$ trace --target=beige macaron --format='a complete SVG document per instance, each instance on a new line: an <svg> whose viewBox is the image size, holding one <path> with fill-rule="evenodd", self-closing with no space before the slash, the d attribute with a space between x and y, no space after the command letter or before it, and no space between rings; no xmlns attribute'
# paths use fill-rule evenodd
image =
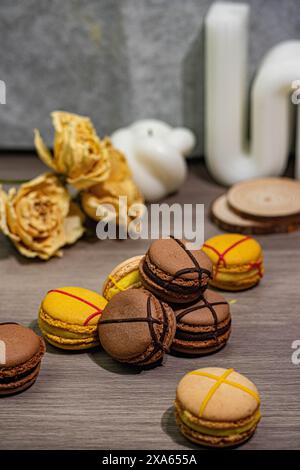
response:
<svg viewBox="0 0 300 470"><path fill-rule="evenodd" d="M179 429L185 437L195 443L207 446L218 447L236 446L246 441L253 435L260 420L260 398L256 387L249 379L233 370L214 367L210 367L193 371L185 375L178 384L176 395L175 407L176 421Z"/></svg>
<svg viewBox="0 0 300 470"><path fill-rule="evenodd" d="M137 288L141 287L141 281L139 271L139 264L144 255L139 255L128 259L124 261L118 265L114 268L106 279L103 285L102 294L105 299L109 301L116 294L122 291L132 288Z"/></svg>

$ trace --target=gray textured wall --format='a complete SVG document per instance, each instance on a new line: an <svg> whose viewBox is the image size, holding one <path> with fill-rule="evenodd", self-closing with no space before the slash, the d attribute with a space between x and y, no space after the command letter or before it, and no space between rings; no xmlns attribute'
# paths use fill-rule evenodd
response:
<svg viewBox="0 0 300 470"><path fill-rule="evenodd" d="M203 135L203 19L212 1L205 0L0 0L0 78L7 83L7 105L0 105L0 148L32 148L32 129L39 126L51 144L51 126L48 113L57 108L90 115L101 136L142 117L158 117L177 125L185 124L197 132L199 143L198 151L201 152ZM251 10L251 28L249 80L266 51L280 41L293 38L300 38L300 0L250 0Z"/></svg>

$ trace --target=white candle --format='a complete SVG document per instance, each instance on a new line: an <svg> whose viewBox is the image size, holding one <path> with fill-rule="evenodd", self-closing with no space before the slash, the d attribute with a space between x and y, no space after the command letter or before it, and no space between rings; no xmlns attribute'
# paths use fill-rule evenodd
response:
<svg viewBox="0 0 300 470"><path fill-rule="evenodd" d="M206 32L206 108L205 125L206 159L209 170L216 179L222 183L230 185L240 180L263 176L279 176L286 167L289 151L291 129L290 114L290 99L292 82L300 77L300 40L282 43L273 48L266 56L261 65L254 81L251 93L251 143L246 141L247 81L247 63L249 7L245 4L225 3L215 3L211 8L205 20ZM298 163L296 176L300 179L300 167ZM299 163L300 152L299 143L296 150Z"/></svg>

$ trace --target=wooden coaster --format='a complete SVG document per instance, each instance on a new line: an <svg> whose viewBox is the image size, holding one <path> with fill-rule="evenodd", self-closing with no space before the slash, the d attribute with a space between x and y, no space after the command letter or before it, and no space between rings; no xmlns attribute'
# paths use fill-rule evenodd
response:
<svg viewBox="0 0 300 470"><path fill-rule="evenodd" d="M213 221L217 225L223 230L233 232L249 234L265 234L274 232L274 228L271 223L266 222L262 222L244 218L234 212L229 206L227 202L227 195L225 194L216 199L211 206L211 210L210 214Z"/></svg>
<svg viewBox="0 0 300 470"><path fill-rule="evenodd" d="M243 217L250 218L256 220L274 220L293 216L300 215L300 182L286 178L263 178L243 182L236 184L228 191L227 200L230 207L237 213Z"/></svg>
<svg viewBox="0 0 300 470"><path fill-rule="evenodd" d="M256 235L262 234L281 233L285 233L294 231L300 229L300 217L297 217L272 221L261 221L245 218L234 212L228 204L227 195L225 194L216 199L212 204L210 212L210 216L213 222L220 228L225 231Z"/></svg>

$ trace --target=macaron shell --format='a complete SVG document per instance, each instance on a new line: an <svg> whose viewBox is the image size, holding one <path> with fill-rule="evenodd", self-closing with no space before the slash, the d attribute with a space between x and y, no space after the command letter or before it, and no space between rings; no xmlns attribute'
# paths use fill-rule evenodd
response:
<svg viewBox="0 0 300 470"><path fill-rule="evenodd" d="M44 340L42 337L38 337L39 339L39 348L37 352L25 362L23 362L14 366L8 367L0 367L0 379L13 379L17 376L24 375L29 371L33 369L40 363L43 356L45 354L46 348Z"/></svg>
<svg viewBox="0 0 300 470"><path fill-rule="evenodd" d="M204 275L199 283L199 277L192 279L187 279L175 278L159 270L153 264L149 269L149 263L150 263L148 255L146 255L141 262L139 268L143 286L150 291L157 297L166 302L171 303L188 303L196 300L207 287L208 280L208 276Z"/></svg>
<svg viewBox="0 0 300 470"><path fill-rule="evenodd" d="M107 301L97 293L80 287L64 287L49 292L46 296L42 303L42 309L53 319L74 325L85 325L88 320L88 325L97 325L100 315L93 316L98 310L101 311L105 308Z"/></svg>
<svg viewBox="0 0 300 470"><path fill-rule="evenodd" d="M105 309L98 327L100 342L107 353L120 362L125 362L143 367L147 365L153 365L161 361L166 351L169 350L175 334L176 326L175 318L173 310L166 304L161 302L148 291L144 289L130 289L114 296ZM148 321L150 313L152 320Z"/></svg>
<svg viewBox="0 0 300 470"><path fill-rule="evenodd" d="M261 278L260 276L256 276L248 279L244 281L236 280L236 279L229 281L223 282L220 280L216 279L210 282L210 286L226 291L239 291L248 289L255 286L256 285L260 282Z"/></svg>
<svg viewBox="0 0 300 470"><path fill-rule="evenodd" d="M262 277L264 271L263 267L259 270L253 270L245 274L239 274L227 272L227 273L222 272L218 272L210 282L210 285L221 289L228 290L238 291L239 290L243 290L253 286L259 283Z"/></svg>
<svg viewBox="0 0 300 470"><path fill-rule="evenodd" d="M260 244L252 237L239 234L222 234L209 239L205 243L202 248L202 249L210 258L214 265L218 263L219 259L218 253L223 253L228 250L224 255L227 268L248 265L261 259L262 255L262 250ZM220 270L222 267L222 263L220 263ZM213 250L209 247L215 248Z"/></svg>
<svg viewBox="0 0 300 470"><path fill-rule="evenodd" d="M0 324L0 338L5 344L5 363L0 363L0 369L5 368L14 367L27 362L36 354L40 351L40 338L34 331L19 324Z"/></svg>
<svg viewBox="0 0 300 470"><path fill-rule="evenodd" d="M253 415L258 408L259 404L255 397L241 389L223 382L217 389L208 402L203 413L202 418L210 421L229 422L241 420ZM188 411L198 417L203 402L212 387L216 384L216 380L204 376L196 375L193 372L185 375L178 385L176 397L183 409ZM234 382L243 386L258 394L256 387L250 380L233 370L227 378L228 381ZM212 374L219 377L225 372L225 369L219 368L205 368L197 370L198 372Z"/></svg>
<svg viewBox="0 0 300 470"><path fill-rule="evenodd" d="M149 347L148 347L146 351L138 357L138 363L136 363L138 366L143 367L154 365L158 365L161 364L164 356L164 353L169 351L175 334L176 328L175 318L173 313L168 305L164 303L167 317L168 328L163 342L164 350L158 349L154 355L153 352L153 344ZM129 361L128 363L133 363L134 365L135 361Z"/></svg>
<svg viewBox="0 0 300 470"><path fill-rule="evenodd" d="M92 340L91 338L86 340L87 341L73 340L67 340L58 336L53 335L49 334L45 334L45 338L46 338L48 343L58 348L66 350L70 350L74 351L79 350L83 350L90 349L94 347L99 346L99 341Z"/></svg>
<svg viewBox="0 0 300 470"><path fill-rule="evenodd" d="M175 276L178 271L184 268L195 268L195 265L188 253L181 247L175 239L171 238L169 239L163 239L155 240L151 245L148 251L148 255L152 263L159 269L171 276ZM194 250L190 252L202 268L211 271L212 267L210 259L200 250ZM197 273L186 273L181 276L182 278L189 279L197 279L200 275ZM183 239L182 243L186 243Z"/></svg>
<svg viewBox="0 0 300 470"><path fill-rule="evenodd" d="M118 280L114 277L114 282L111 281L107 282L104 290L103 295L108 301L115 295L120 292L124 291L130 288L137 288L141 287L141 282L140 277L139 270L135 270L122 278Z"/></svg>
<svg viewBox="0 0 300 470"><path fill-rule="evenodd" d="M211 311L209 307L203 308L204 302L201 296L199 300L192 304L182 306L182 304L173 307L177 320L184 328L184 324L185 325L193 327L200 326L210 326L214 324L214 318ZM224 304L215 305L214 308L217 318L220 323L227 319L230 313L229 305L224 297L218 293L211 290L207 289L203 295L203 296L209 304L224 302ZM180 316L185 312L190 312L182 317ZM199 309L196 307L199 306ZM189 310L194 309L191 311Z"/></svg>
<svg viewBox="0 0 300 470"><path fill-rule="evenodd" d="M129 288L137 288L141 286L141 281L139 271L139 265L140 261L143 257L143 255L139 255L126 260L121 263L111 272L109 276L105 281L103 287L103 296L106 300L110 300L116 294L121 291L127 290Z"/></svg>
<svg viewBox="0 0 300 470"><path fill-rule="evenodd" d="M131 323L127 323L107 325L99 325L99 331L101 344L108 353L114 357L129 360L143 353L151 345L152 341L147 321L134 324L134 330ZM107 307L103 312L102 321L109 320L113 320L119 318L134 318L146 316L147 306L147 297L143 291L137 292L134 298L124 295L122 297L122 304L120 304L120 294L116 295L109 303ZM112 333L115 341L111 341L111 335ZM153 315L155 315L154 309L152 304Z"/></svg>

